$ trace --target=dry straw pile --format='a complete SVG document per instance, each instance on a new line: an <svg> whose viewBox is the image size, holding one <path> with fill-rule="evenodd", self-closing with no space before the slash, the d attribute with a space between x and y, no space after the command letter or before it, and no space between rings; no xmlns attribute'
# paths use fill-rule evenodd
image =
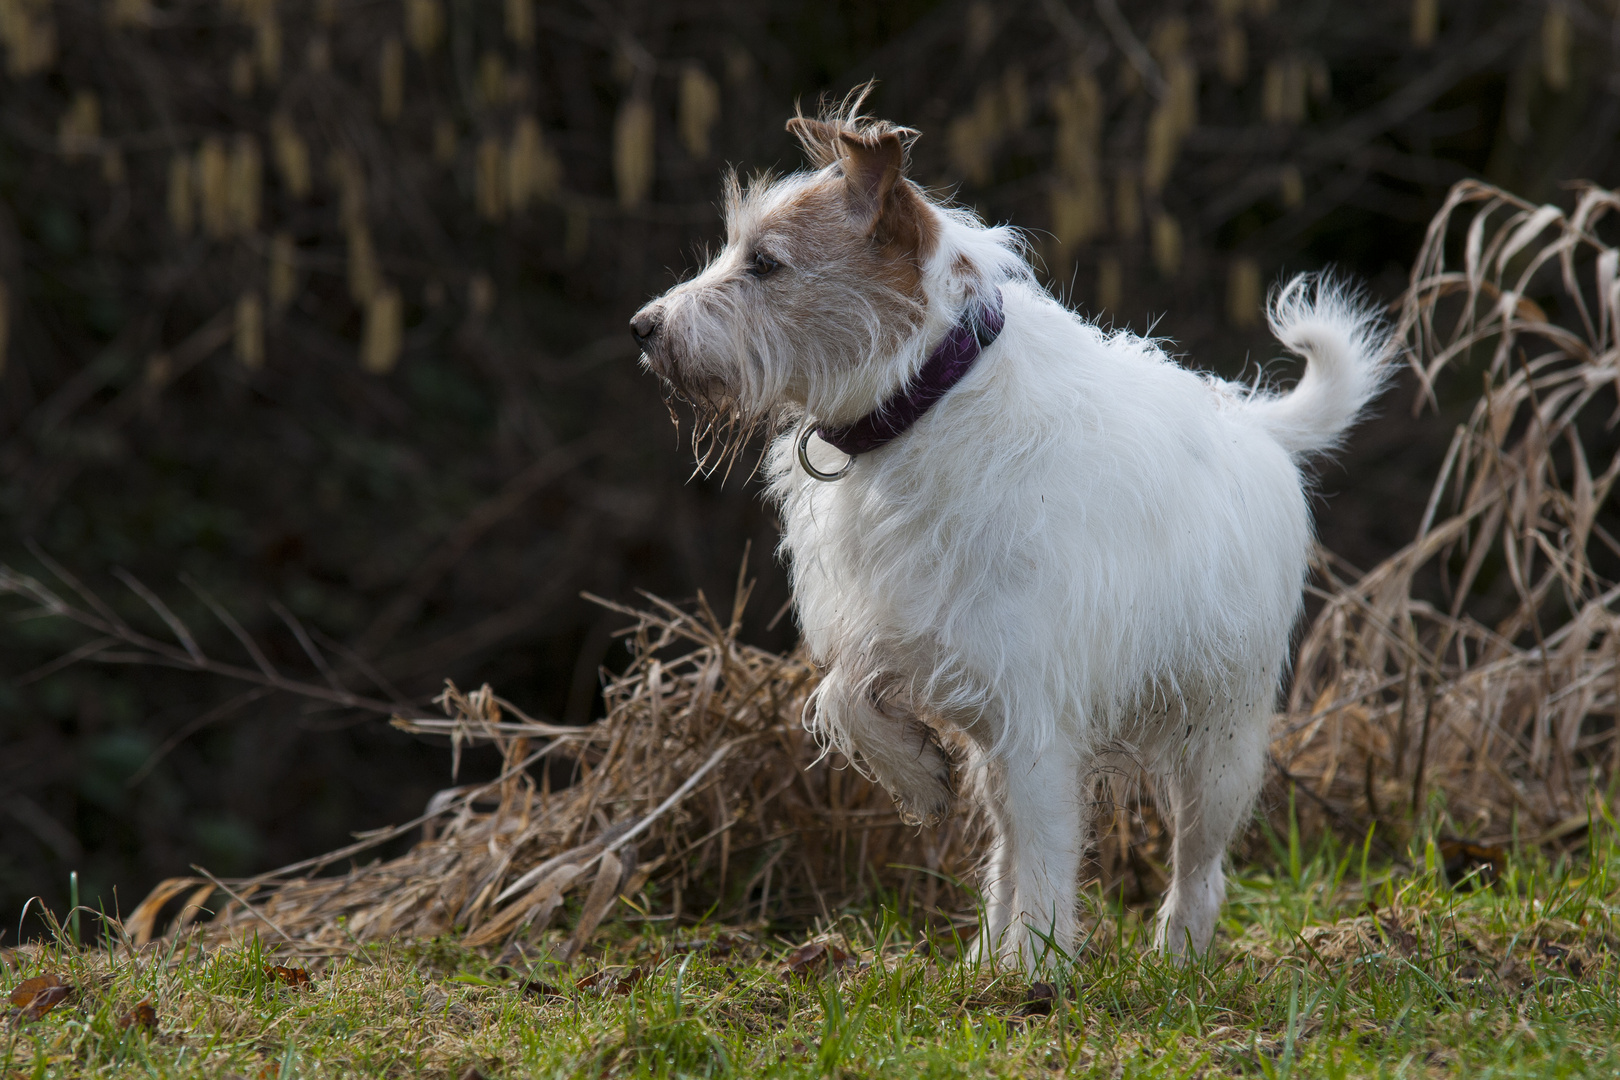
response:
<svg viewBox="0 0 1620 1080"><path fill-rule="evenodd" d="M1293 690L1273 743L1277 778L1296 787L1304 819L1360 837L1373 824L1393 851L1436 802L1455 830L1489 843L1511 833L1546 842L1571 839L1586 823L1590 792L1614 775L1619 641L1611 580L1620 545L1604 525L1603 505L1620 470L1620 442L1612 434L1620 320L1620 251L1598 238L1599 222L1620 196L1588 188L1572 212L1530 205L1494 187L1461 183L1431 225L1398 326L1431 403L1480 385L1470 419L1458 429L1415 540L1382 564L1354 579L1324 554L1325 603L1303 640ZM619 895L652 900L660 914L809 920L883 887L945 919L964 908L977 826L963 814L934 831L902 828L887 796L817 748L799 722L816 673L804 657L767 654L736 640L748 589L741 583L727 620L702 603L695 615L654 599L649 610L624 609L634 662L605 685L607 717L584 729L537 724L487 689L441 696L448 719L395 719L406 730L450 736L454 749L479 740L499 746L506 767L494 782L444 790L417 821L361 839L349 848L244 883L192 877L164 882L127 922L136 939L149 939L178 906L183 924L216 887L228 895L208 932L278 934L302 949L347 947L352 941L463 930L467 943L522 954L571 894L581 905L563 956L577 953ZM1162 879L1163 832L1150 810L1113 805L1114 831L1099 846L1098 879L1140 894ZM425 836L408 854L322 878L311 874L420 827ZM553 788L546 761L570 763L575 781Z"/></svg>
<svg viewBox="0 0 1620 1080"><path fill-rule="evenodd" d="M607 605L627 615L633 663L604 687L607 715L586 728L537 723L486 687L467 695L450 685L440 699L448 719L395 718L406 731L449 736L456 758L464 744L487 741L500 749L505 767L494 781L442 790L419 820L360 839L350 847L243 883L181 877L160 884L125 923L137 942L151 939L165 914L184 925L217 888L224 905L206 932L280 937L300 949L344 949L356 940L439 935L461 926L466 943L515 954L554 918L567 895L578 895L584 904L562 955L577 953L619 895L635 898L651 879L661 906L675 918L715 911L734 921L767 916L807 922L868 896L878 884L934 913L961 906L955 882L969 873L972 822L959 819L925 835L903 826L888 795L821 751L803 730L800 717L816 674L806 660L750 648L737 640L748 589L741 580L729 619L721 619L705 602L692 614L653 598L647 611ZM327 877L306 876L421 827L425 836L408 854ZM553 789L548 780L560 772L574 781Z"/></svg>

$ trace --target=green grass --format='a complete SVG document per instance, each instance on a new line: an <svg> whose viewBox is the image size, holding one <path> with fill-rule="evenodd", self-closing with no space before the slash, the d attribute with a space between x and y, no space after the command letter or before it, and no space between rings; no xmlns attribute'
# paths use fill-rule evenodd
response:
<svg viewBox="0 0 1620 1080"><path fill-rule="evenodd" d="M327 1075L489 1077L841 1076L1358 1077L1382 1076L1555 1077L1620 1073L1620 994L1615 915L1620 893L1620 860L1613 821L1604 821L1580 857L1551 861L1535 853L1513 857L1495 888L1448 887L1432 846L1417 850L1414 868L1369 868L1364 852L1325 848L1306 858L1296 842L1280 845L1275 871L1236 874L1217 947L1200 963L1174 967L1145 952L1145 914L1092 903L1091 934L1043 1015L1024 979L956 965L951 939L927 938L887 911L846 915L836 927L861 962L838 971L785 976L783 959L796 943L756 929L729 948L692 948L725 932L716 927L653 930L658 924L613 923L602 948L567 971L502 968L447 941L395 943L308 965L313 988L283 986L265 964L290 961L266 939L210 950L183 944L134 953L122 947L76 950L63 941L6 953L0 987L49 972L74 983L77 994L35 1022L13 1016L0 1033L0 1077L111 1075L294 1077ZM118 1024L143 999L156 1008L157 1030Z"/></svg>

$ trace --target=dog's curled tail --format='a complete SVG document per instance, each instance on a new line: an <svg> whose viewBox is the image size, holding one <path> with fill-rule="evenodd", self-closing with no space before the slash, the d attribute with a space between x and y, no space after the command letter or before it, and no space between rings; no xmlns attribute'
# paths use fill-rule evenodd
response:
<svg viewBox="0 0 1620 1080"><path fill-rule="evenodd" d="M1268 304L1268 323L1274 335L1288 349L1307 360L1306 372L1293 390L1281 395L1257 394L1246 402L1246 411L1292 455L1298 458L1335 450L1364 408L1381 393L1393 369L1393 351L1386 325L1374 309L1353 290L1327 275L1298 275L1273 292Z"/></svg>

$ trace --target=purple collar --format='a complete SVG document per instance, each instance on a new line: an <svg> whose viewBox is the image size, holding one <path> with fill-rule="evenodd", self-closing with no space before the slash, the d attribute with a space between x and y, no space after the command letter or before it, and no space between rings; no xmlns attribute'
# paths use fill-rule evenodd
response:
<svg viewBox="0 0 1620 1080"><path fill-rule="evenodd" d="M998 286L992 303L977 305L952 327L943 340L930 354L914 378L901 387L876 409L849 425L835 428L823 426L814 430L818 438L851 457L878 449L903 434L969 372L983 351L993 343L1003 329L1004 321L1001 292Z"/></svg>

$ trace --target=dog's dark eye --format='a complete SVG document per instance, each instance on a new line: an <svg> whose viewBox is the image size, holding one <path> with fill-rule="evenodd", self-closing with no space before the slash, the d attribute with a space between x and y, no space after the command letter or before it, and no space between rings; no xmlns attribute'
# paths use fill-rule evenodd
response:
<svg viewBox="0 0 1620 1080"><path fill-rule="evenodd" d="M768 255L762 252L755 252L745 271L756 278L763 278L778 268L780 264Z"/></svg>

